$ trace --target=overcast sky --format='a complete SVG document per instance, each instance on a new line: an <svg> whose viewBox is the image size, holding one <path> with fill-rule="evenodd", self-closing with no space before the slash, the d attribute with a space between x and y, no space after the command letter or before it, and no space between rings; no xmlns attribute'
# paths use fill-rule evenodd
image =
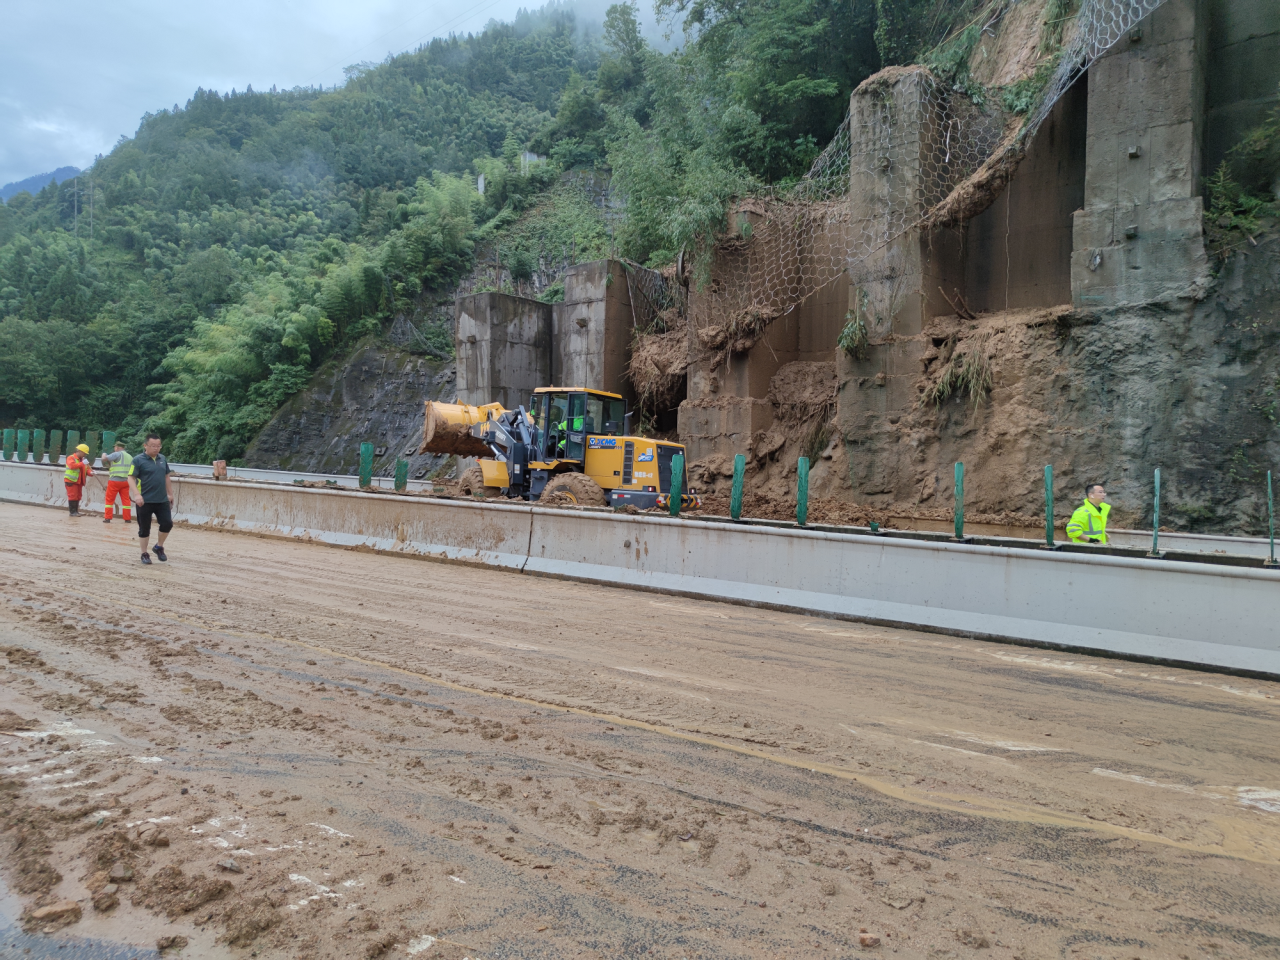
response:
<svg viewBox="0 0 1280 960"><path fill-rule="evenodd" d="M409 50L433 36L479 31L491 19L510 20L519 8L542 5L514 0L474 0L466 5L440 0L229 0L188 3L124 0L108 3L66 0L51 8L31 1L7 4L0 33L0 185L67 165L86 168L97 153L107 153L122 135L133 136L144 113L186 102L197 87L220 90L341 84L345 66ZM590 0L602 19L605 0Z"/></svg>

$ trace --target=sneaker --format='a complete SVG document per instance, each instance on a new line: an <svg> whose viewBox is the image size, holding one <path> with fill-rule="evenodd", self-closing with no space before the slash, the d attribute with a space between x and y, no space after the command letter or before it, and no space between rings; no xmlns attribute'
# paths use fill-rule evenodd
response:
<svg viewBox="0 0 1280 960"><path fill-rule="evenodd" d="M161 562L167 562L167 556L163 547L158 545L151 550Z"/></svg>
<svg viewBox="0 0 1280 960"><path fill-rule="evenodd" d="M141 553L141 563L149 566L152 562L150 555L146 552Z"/></svg>

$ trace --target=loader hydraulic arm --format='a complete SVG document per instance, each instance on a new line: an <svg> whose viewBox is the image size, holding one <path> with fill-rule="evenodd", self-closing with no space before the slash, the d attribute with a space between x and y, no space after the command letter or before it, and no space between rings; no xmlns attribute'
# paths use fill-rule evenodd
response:
<svg viewBox="0 0 1280 960"><path fill-rule="evenodd" d="M522 492L527 488L529 479L528 466L531 451L537 451L536 430L524 407L520 406L515 411L504 411L496 417L474 424L471 428L471 433L489 448L496 460L507 464L512 490Z"/></svg>

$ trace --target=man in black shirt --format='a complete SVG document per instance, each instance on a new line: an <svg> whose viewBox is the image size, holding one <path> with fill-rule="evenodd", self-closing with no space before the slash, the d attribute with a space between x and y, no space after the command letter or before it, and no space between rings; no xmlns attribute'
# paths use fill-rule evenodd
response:
<svg viewBox="0 0 1280 960"><path fill-rule="evenodd" d="M160 454L161 438L153 433L147 435L143 453L133 458L129 478L132 498L135 505L142 548L141 563L150 565L151 559L148 550L152 518L157 519L159 532L154 550L156 557L163 562L167 561L167 556L163 545L173 525L171 513L173 492L169 466L165 457Z"/></svg>

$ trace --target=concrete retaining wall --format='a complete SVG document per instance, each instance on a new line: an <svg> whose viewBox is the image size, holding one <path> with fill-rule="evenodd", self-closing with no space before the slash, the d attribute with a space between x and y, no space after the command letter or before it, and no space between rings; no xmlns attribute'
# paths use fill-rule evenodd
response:
<svg viewBox="0 0 1280 960"><path fill-rule="evenodd" d="M562 510L518 504L481 503L187 478L176 481L175 518L210 528L263 532L302 539L485 564L529 572L971 635L1024 641L1280 675L1280 572L1161 561L1063 555L1038 550L896 540L877 537ZM64 504L59 471L49 467L0 463L0 499L31 503Z"/></svg>

